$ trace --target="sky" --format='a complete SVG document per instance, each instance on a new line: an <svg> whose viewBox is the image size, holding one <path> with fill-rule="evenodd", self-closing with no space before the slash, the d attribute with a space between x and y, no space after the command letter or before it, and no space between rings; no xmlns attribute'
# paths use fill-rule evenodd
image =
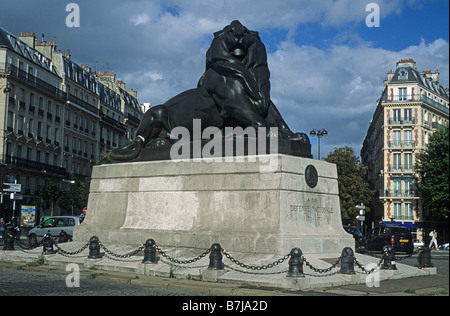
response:
<svg viewBox="0 0 450 316"><path fill-rule="evenodd" d="M22 32L34 32L39 40L55 41L59 50L71 52L72 60L80 64L88 64L95 71L108 71L116 73L116 79L125 81L128 88L136 89L141 103L160 104L188 89L195 88L199 79L205 70L205 54L213 38L213 33L220 30L234 20L238 20L248 28L258 32L267 50L271 84L271 98L292 130L309 134L312 129L326 129L329 133L321 139L321 156L325 157L336 148L351 146L358 157L365 136L383 88L387 72L395 69L397 60L413 58L417 63L418 70L439 70L441 85L449 88L449 0L182 0L81 0L74 2L60 0L0 0L0 27L18 36ZM313 156L317 158L317 137L311 137ZM72 17L79 12L79 25L74 18L66 22L67 16ZM379 12L379 23L372 27L367 22L376 22L376 12ZM75 2L80 11L65 7ZM379 11L372 9L375 4Z"/></svg>

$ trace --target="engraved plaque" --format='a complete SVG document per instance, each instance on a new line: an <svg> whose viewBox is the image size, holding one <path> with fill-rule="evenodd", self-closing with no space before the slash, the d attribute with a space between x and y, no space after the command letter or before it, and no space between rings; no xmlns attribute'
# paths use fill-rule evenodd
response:
<svg viewBox="0 0 450 316"><path fill-rule="evenodd" d="M318 174L316 168L312 165L308 165L305 170L305 178L307 185L311 188L317 187L316 186L318 182Z"/></svg>

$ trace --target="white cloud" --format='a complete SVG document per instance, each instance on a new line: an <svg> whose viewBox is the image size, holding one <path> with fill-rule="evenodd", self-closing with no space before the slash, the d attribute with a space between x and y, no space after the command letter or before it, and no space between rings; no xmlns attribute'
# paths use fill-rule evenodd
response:
<svg viewBox="0 0 450 316"><path fill-rule="evenodd" d="M131 17L129 22L135 26L144 25L148 23L150 19L150 18L147 13L143 13Z"/></svg>

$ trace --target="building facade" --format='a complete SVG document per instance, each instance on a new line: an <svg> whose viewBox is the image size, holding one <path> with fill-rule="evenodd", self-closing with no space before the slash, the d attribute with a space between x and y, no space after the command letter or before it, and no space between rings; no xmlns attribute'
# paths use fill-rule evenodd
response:
<svg viewBox="0 0 450 316"><path fill-rule="evenodd" d="M21 204L32 206L39 197L39 191L50 179L57 183L78 177L89 177L93 167L98 161L100 156L113 147L118 147L131 140L143 114L137 95L136 90L127 90L123 81L116 81L112 73L113 83L102 75L91 71L88 66L75 64L71 59L70 53L56 51L55 42L38 42L34 33L23 33L17 37L0 28L0 154L2 174L8 173L21 186L15 212L11 208L10 194L2 194L2 217L16 215Z"/></svg>
<svg viewBox="0 0 450 316"><path fill-rule="evenodd" d="M413 58L397 61L396 71L389 71L385 80L385 87L379 100L361 150L361 160L368 168L368 178L371 188L377 192L371 206L373 221L377 223L392 223L411 228L420 239L423 221L426 216L420 193L417 189L418 175L415 169L417 154L426 147L430 136L436 130L448 123L449 117L449 91L439 83L439 72L424 71L419 72Z"/></svg>

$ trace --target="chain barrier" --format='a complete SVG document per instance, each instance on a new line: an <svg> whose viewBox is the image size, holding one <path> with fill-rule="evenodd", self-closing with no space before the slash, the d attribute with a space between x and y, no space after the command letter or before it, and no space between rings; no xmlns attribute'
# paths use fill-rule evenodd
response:
<svg viewBox="0 0 450 316"><path fill-rule="evenodd" d="M173 264L173 263L181 265L184 265L196 262L203 258L212 251L210 250L212 249L208 249L204 252L198 256L190 260L178 260L172 257L171 257L159 247L157 245L153 246L155 247L156 251L160 253L162 257L163 257L168 260Z"/></svg>
<svg viewBox="0 0 450 316"><path fill-rule="evenodd" d="M270 269L276 266L290 258L290 254L288 254L273 262L266 265L257 266L255 265L249 265L241 262L230 255L226 250L222 249L222 252L225 257L235 264L243 268L254 271L256 270L260 271L261 270L265 270ZM280 271L276 272L253 272L241 270L240 269L234 268L228 265L224 266L235 271L250 274L258 274L262 275L273 274L279 274L286 273L289 271L287 270Z"/></svg>
<svg viewBox="0 0 450 316"><path fill-rule="evenodd" d="M223 249L220 249L221 254L243 270L229 265L222 265L226 268L237 272L256 275L285 274L290 271L285 269L273 272L263 271L261 270L268 270L276 267L280 264L291 258L291 254L285 255L271 263L260 265L253 265L244 263L233 257L230 253ZM202 259L212 252L212 247L206 250L198 256L188 260L179 260L169 255L158 246L154 243L151 247L165 259L159 258L160 261L173 267L184 268L204 268L208 265L203 265L183 267L183 265L188 265L196 262ZM342 261L342 255L332 264L327 268L319 268L315 267L301 254L301 263L304 264L314 272L319 274L304 274L313 277L325 277L332 276L340 272L339 270L332 272ZM104 250L107 258L118 261L133 262L142 260L140 259L129 259L135 256L147 247L141 243L138 248L125 254L116 254L99 241L100 248ZM388 249L384 248L382 257L375 256L373 253L365 253L368 255L380 259L372 269L366 270L365 266L359 262L354 254L351 255L354 264L361 270L363 274L370 274L380 270L383 262L388 256ZM75 251L70 252L63 249L53 241L53 245L58 249L55 253L67 257L73 257L78 255L84 251L90 246L90 241ZM23 251L27 252L36 248L29 245L17 239L16 243ZM394 259L397 261L404 260L420 253L420 249L405 256ZM80 258L86 256L77 256Z"/></svg>
<svg viewBox="0 0 450 316"><path fill-rule="evenodd" d="M135 250L125 254L117 254L111 251L99 241L99 244L101 248L105 251L105 256L112 260L121 261L127 262L140 261L140 258L139 260L133 259L135 260L123 260L134 256L145 248L143 244Z"/></svg>
<svg viewBox="0 0 450 316"><path fill-rule="evenodd" d="M59 245L55 243L54 245L57 249L57 253L63 256L68 257L72 257L77 255L84 251L89 245L89 242L87 243L79 249L75 251L71 252L66 251L59 247ZM81 258L81 256L80 256L77 258Z"/></svg>

